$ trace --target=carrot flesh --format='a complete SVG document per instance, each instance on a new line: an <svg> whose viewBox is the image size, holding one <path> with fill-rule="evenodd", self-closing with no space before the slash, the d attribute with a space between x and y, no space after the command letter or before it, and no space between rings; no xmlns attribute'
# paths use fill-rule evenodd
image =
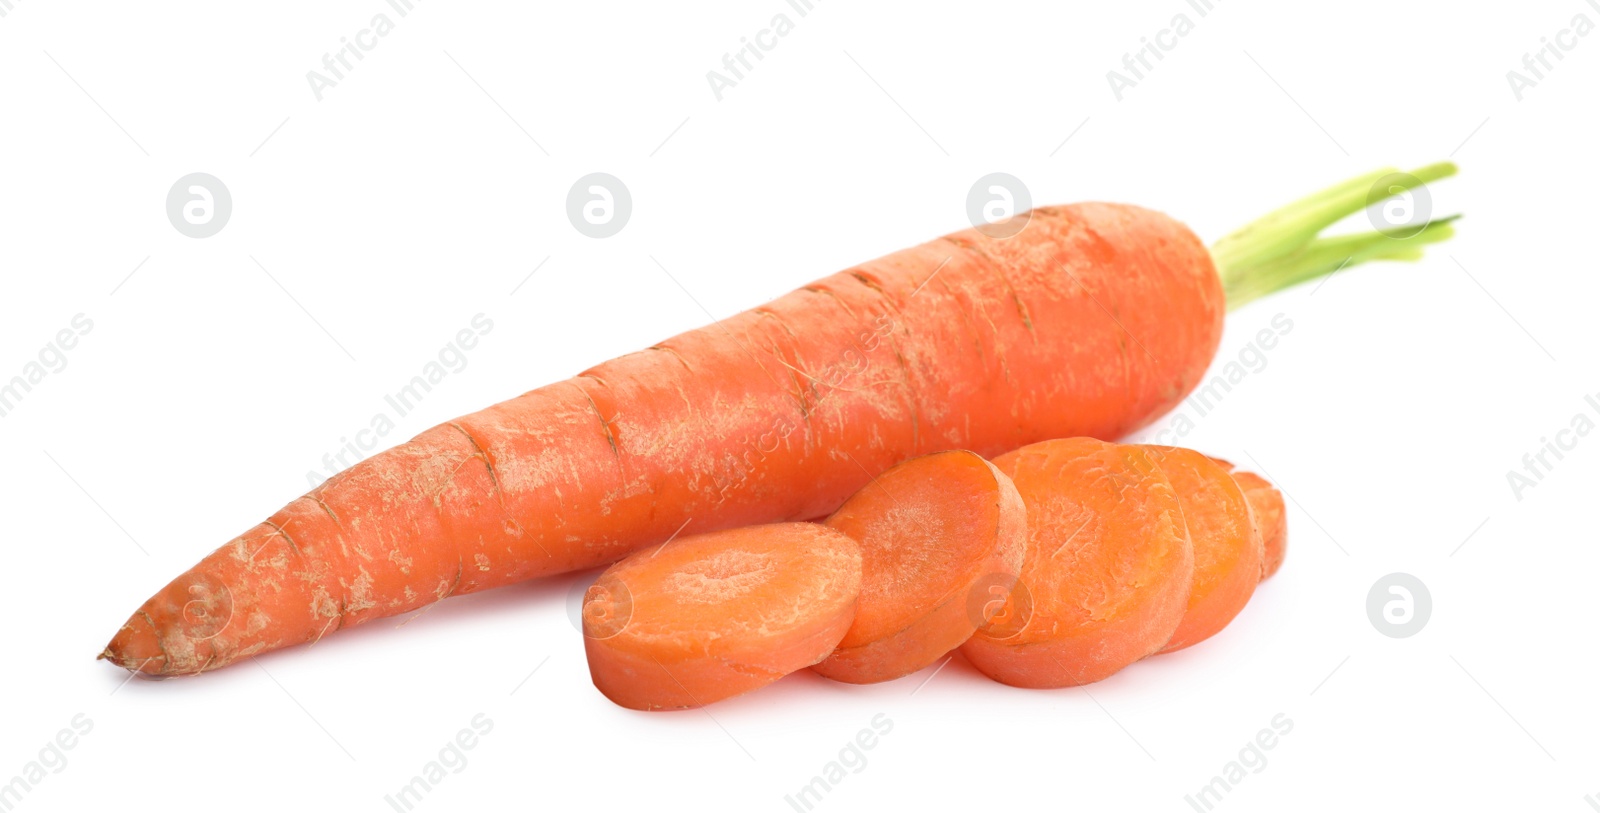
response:
<svg viewBox="0 0 1600 813"><path fill-rule="evenodd" d="M1013 479L1028 509L1029 549L1017 584L1003 612L1009 623L980 629L960 650L979 671L1005 684L1030 688L1074 686L1099 681L1164 647L1184 618L1194 567L1194 555L1176 493L1148 450L1081 437L1035 443L994 459L995 465Z"/></svg>
<svg viewBox="0 0 1600 813"><path fill-rule="evenodd" d="M1245 607L1261 577L1262 545L1244 491L1228 470L1200 452L1178 447L1146 446L1176 493L1194 552L1194 571L1187 605L1182 621L1161 652L1173 652L1196 644L1220 632Z"/></svg>
<svg viewBox="0 0 1600 813"><path fill-rule="evenodd" d="M860 684L887 681L920 670L964 643L984 620L982 610L991 599L990 591L1008 592L1015 583L1024 558L1027 535L1025 504L1010 479L978 454L965 451L951 451L920 457L897 465L870 482L824 523L858 541L862 554L862 586L854 621L832 654L811 669L833 680Z"/></svg>
<svg viewBox="0 0 1600 813"><path fill-rule="evenodd" d="M1264 580L1277 572L1286 557L1287 533L1287 519L1283 494L1267 480L1256 473L1236 468L1231 462L1220 458L1212 457L1212 461L1229 471L1242 490L1251 509L1252 521L1263 546L1261 579Z"/></svg>
<svg viewBox="0 0 1600 813"><path fill-rule="evenodd" d="M820 661L832 651L852 623L861 583L861 555L857 543L841 532L813 523L786 523L729 530L674 539L655 550L641 550L606 570L584 596L583 621L586 654L595 686L620 706L641 710L694 708L751 691Z"/></svg>
<svg viewBox="0 0 1600 813"><path fill-rule="evenodd" d="M1281 492L1258 474L1246 471L1234 471L1233 476L1240 485L1250 505L1263 545L1262 570L1261 576L1263 580L1275 574L1282 565L1286 556L1287 534L1287 521L1284 498Z"/></svg>

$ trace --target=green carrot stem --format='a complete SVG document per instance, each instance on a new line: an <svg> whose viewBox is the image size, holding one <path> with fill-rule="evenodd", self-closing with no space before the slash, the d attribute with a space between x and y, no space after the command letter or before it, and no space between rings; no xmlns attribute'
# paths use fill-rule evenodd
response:
<svg viewBox="0 0 1600 813"><path fill-rule="evenodd" d="M1365 262L1378 260L1415 261L1423 257L1422 246L1447 240L1454 234L1453 222L1457 215L1430 221L1419 232L1414 229L1375 231L1361 234L1313 240L1292 253L1253 267L1249 274L1225 288L1229 308L1233 309L1262 296Z"/></svg>
<svg viewBox="0 0 1600 813"><path fill-rule="evenodd" d="M1430 182L1454 175L1458 168L1452 163L1442 161L1405 174L1388 168L1353 178L1280 208L1215 242L1211 250L1221 277L1230 310L1259 297L1366 261L1385 260L1413 261L1422 257L1422 246L1448 239L1455 231L1450 224L1457 216L1435 219L1422 224L1332 237L1319 237L1325 228L1362 209ZM1372 186L1389 175L1397 175L1386 188L1375 194Z"/></svg>

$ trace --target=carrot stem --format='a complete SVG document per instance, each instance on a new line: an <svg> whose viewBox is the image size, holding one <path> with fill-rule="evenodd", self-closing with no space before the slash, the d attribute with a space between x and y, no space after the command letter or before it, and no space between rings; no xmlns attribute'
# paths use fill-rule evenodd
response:
<svg viewBox="0 0 1600 813"><path fill-rule="evenodd" d="M1432 182L1454 175L1458 168L1451 162L1440 162L1404 174L1390 167L1353 178L1276 210L1215 242L1211 251L1221 276L1229 310L1263 296L1361 263L1376 260L1415 261L1422 256L1422 246L1446 240L1455 233L1451 223L1460 215L1431 219L1422 224L1323 238L1320 232L1349 215ZM1380 195L1374 193L1374 184L1388 180Z"/></svg>

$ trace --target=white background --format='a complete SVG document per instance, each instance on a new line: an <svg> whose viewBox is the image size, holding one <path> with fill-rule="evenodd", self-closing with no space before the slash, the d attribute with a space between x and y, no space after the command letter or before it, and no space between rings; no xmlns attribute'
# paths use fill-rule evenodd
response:
<svg viewBox="0 0 1600 813"><path fill-rule="evenodd" d="M879 713L894 726L816 809L1010 808L1178 810L1280 712L1294 727L1217 809L1585 809L1584 794L1598 792L1594 495L1600 440L1583 439L1536 487L1514 496L1506 474L1573 418L1598 391L1594 198L1599 35L1587 36L1518 101L1505 74L1590 7L1582 0L1536 0L1497 10L1448 3L1225 1L1203 19L1184 3L822 4L802 19L780 1L653 4L422 3L402 20L380 0L266 4L14 2L0 22L0 378L15 375L79 312L94 328L0 424L4 662L0 784L11 780L80 712L94 724L17 810L132 809L217 803L232 809L393 809L384 803L481 712L494 727L417 809L685 808L778 810ZM1294 329L1182 442L1268 472L1289 494L1289 561L1228 630L1199 647L1139 664L1088 690L1021 691L987 681L961 661L878 687L849 687L804 674L708 710L648 715L617 709L592 688L566 599L585 574L450 600L407 622L393 618L197 678L150 683L93 659L123 619L151 593L215 547L307 489L306 478L480 311L494 329L388 438L391 445L438 423L771 298L821 275L965 226L964 198L976 178L1000 170L1025 179L1036 203L1125 200L1173 213L1209 241L1286 200L1383 165L1416 166L1451 156L1463 171L1434 192L1435 212L1465 212L1458 237L1415 265L1364 265L1232 313L1219 365L1279 312ZM594 170L615 174L632 189L633 220L609 240L579 236L564 213L568 186ZM163 211L172 182L195 170L221 177L233 194L232 221L208 240L180 236ZM1395 570L1419 576L1435 604L1427 628L1404 641L1378 635L1364 610L1368 588ZM395 29L318 102L305 74L380 11L395 17ZM704 75L782 10L796 29L718 102ZM1119 102L1105 75L1181 11L1197 26Z"/></svg>

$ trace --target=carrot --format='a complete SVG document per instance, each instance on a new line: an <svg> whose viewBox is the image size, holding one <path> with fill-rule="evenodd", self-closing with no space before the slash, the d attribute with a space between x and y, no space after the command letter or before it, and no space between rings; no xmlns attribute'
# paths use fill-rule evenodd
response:
<svg viewBox="0 0 1600 813"><path fill-rule="evenodd" d="M1005 684L1029 688L1073 686L1098 681L1164 647L1184 617L1194 569L1194 555L1177 495L1147 448L1073 437L1034 444L996 458L994 464L1013 479L1027 507L1028 551L1015 591L1006 603L1029 602L1026 609L1009 610L1020 622L1000 629L980 629L960 650L979 671Z"/></svg>
<svg viewBox="0 0 1600 813"><path fill-rule="evenodd" d="M693 708L750 691L821 660L831 652L853 622L863 565L857 543L842 533L813 523L789 523L737 529L679 538L655 550L641 550L607 569L587 592L583 609L585 647L594 683L603 694L623 707L644 710Z"/></svg>
<svg viewBox="0 0 1600 813"><path fill-rule="evenodd" d="M1242 488L1251 506L1264 551L1262 562L1262 580L1266 579L1278 571L1286 557L1287 527L1284 499L1280 491L1259 475L1246 471L1236 471L1233 475Z"/></svg>
<svg viewBox="0 0 1600 813"><path fill-rule="evenodd" d="M1194 552L1194 568L1187 606L1179 626L1160 652L1171 652L1191 646L1219 632L1245 607L1261 577L1262 547L1244 492L1227 469L1197 451L1173 447L1146 446L1175 491Z"/></svg>
<svg viewBox="0 0 1600 813"><path fill-rule="evenodd" d="M1263 544L1262 575L1263 580L1273 575L1281 566L1286 556L1287 525L1283 495L1266 480L1253 472L1237 471L1232 474L1242 488L1251 508Z"/></svg>
<svg viewBox="0 0 1600 813"><path fill-rule="evenodd" d="M1287 521L1283 494L1258 474L1234 468L1233 464L1221 459L1212 459L1229 471L1241 488L1251 508L1252 520L1263 546L1261 580L1271 577L1281 567L1286 555L1287 533Z"/></svg>
<svg viewBox="0 0 1600 813"><path fill-rule="evenodd" d="M965 642L984 620L983 609L1013 588L1025 554L1026 518L1023 502L1012 481L987 461L972 452L950 450L901 463L875 478L825 522L860 543L863 561L862 586L854 621L833 653L811 669L831 679L853 683L873 683L894 679L924 668Z"/></svg>
<svg viewBox="0 0 1600 813"><path fill-rule="evenodd" d="M1421 246L1449 236L1449 223L1435 222L1404 241L1379 233L1353 238L1318 238L1325 225L1365 207L1373 174L1284 208L1216 244L1216 258L1188 228L1163 214L1128 205L1089 203L1034 210L1022 231L1007 240L970 229L851 268L756 308L431 429L336 476L212 553L147 600L118 630L100 655L121 666L159 675L192 674L462 594L609 562L677 534L826 516L875 475L912 456L957 447L989 456L1044 439L1080 435L1113 439L1142 426L1178 403L1198 383L1219 344L1224 308L1366 259L1413 259ZM1415 172L1420 182L1445 177L1455 168L1443 164Z"/></svg>

